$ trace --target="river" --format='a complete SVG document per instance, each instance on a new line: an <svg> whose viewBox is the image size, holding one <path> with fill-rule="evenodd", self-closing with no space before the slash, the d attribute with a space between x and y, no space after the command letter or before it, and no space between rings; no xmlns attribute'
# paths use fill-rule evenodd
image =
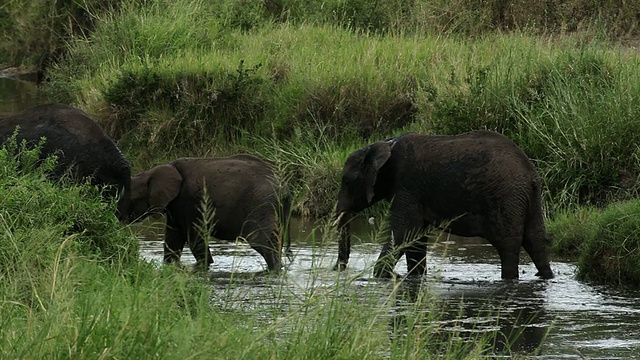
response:
<svg viewBox="0 0 640 360"><path fill-rule="evenodd" d="M578 281L575 276L576 267L573 262L562 259L553 259L552 266L557 278L549 281L540 281L534 276L536 269L523 251L520 280L516 282L505 282L500 279L499 259L496 251L483 240L451 237L430 244L428 256L428 274L422 283L441 300L445 316L438 321L450 322L452 331L460 331L461 322L465 331L495 331L497 326L503 333L517 334L511 349L526 354L537 348L536 359L625 359L640 358L640 291L616 286L600 286ZM284 283L293 291L305 291L319 283L330 285L340 278L331 268L337 257L337 245L331 238L321 242L322 235L311 222L295 219L292 233L294 258L282 276ZM210 270L213 287L227 288L233 274L257 272L265 268L263 259L246 244L212 243L214 262ZM384 281L371 279L371 268L381 248L379 239L371 235L378 233L364 221L354 235L362 240L353 246L349 268L342 276L354 276L362 286L384 286ZM36 87L31 83L0 78L0 112L16 111L41 102ZM141 255L145 260L160 262L162 254L162 227L155 223L139 225ZM237 282L233 285L252 295L252 301L260 301L260 294L265 292L250 282ZM188 250L183 255L183 263L194 262ZM402 259L395 269L401 275L406 268Z"/></svg>

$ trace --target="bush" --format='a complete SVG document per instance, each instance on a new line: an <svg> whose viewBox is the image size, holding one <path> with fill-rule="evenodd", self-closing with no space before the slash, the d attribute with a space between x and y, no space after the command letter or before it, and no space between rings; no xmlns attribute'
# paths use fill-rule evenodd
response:
<svg viewBox="0 0 640 360"><path fill-rule="evenodd" d="M640 114L640 83L637 52L614 48L607 42L587 41L583 37L541 38L514 31L508 35L496 34L468 39L455 36L357 33L334 25L297 25L294 20L241 30L224 26L219 4L186 1L165 6L157 0L140 5L123 5L124 12L103 19L89 40L72 41L67 59L51 72L50 93L71 92L72 102L93 114L103 114L101 123L119 142L140 169L180 156L212 156L243 151L259 152L259 138L275 139L284 149L303 132L309 139L327 137L334 148L344 150L408 131L451 134L480 129L494 129L512 138L535 162L544 181L546 201L554 207L590 203L600 206L610 201L628 197L639 189L640 155L634 144L640 142L636 119ZM316 209L305 213L323 213L333 205L316 201L337 190L338 183L328 183L326 174L338 174L341 163L313 167L319 173L304 179L309 184L317 184L302 201ZM311 3L298 14L318 10ZM282 10L290 6L303 6L296 2L282 3ZM258 2L256 8L268 7L274 4Z"/></svg>
<svg viewBox="0 0 640 360"><path fill-rule="evenodd" d="M119 224L115 214L115 203L105 203L99 189L86 185L72 185L63 180L52 182L47 175L55 167L55 158L50 157L41 162L39 157L40 145L29 149L24 141L18 146L13 136L0 150L0 220L0 264L5 280L18 286L29 286L28 282L21 284L24 276L33 279L48 278L52 267L70 257L85 257L110 264L129 264L137 260L137 242L123 226Z"/></svg>
<svg viewBox="0 0 640 360"><path fill-rule="evenodd" d="M624 284L636 286L640 284L640 270L638 266L640 262L640 201L634 200L628 202L611 204L603 211L598 220L598 231L592 239L584 244L584 249L579 260L579 275L587 279L603 283Z"/></svg>
<svg viewBox="0 0 640 360"><path fill-rule="evenodd" d="M549 232L554 240L554 250L562 256L578 257L578 276L584 279L602 283L636 285L640 284L640 271L637 265L640 261L640 199L630 201L613 203L601 211L594 208L582 208L575 212L569 212L561 214L548 224Z"/></svg>
<svg viewBox="0 0 640 360"><path fill-rule="evenodd" d="M114 11L119 5L120 1L100 0L70 1L37 0L33 1L7 0L0 8L0 64L4 64L16 66L22 64L35 66L40 69L46 68L56 62L65 50L65 43L73 36L87 33L93 30L98 15L106 11Z"/></svg>

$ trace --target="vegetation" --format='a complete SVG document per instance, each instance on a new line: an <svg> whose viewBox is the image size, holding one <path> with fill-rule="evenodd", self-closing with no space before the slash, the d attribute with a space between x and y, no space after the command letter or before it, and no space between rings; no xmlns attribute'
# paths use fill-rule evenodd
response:
<svg viewBox="0 0 640 360"><path fill-rule="evenodd" d="M605 32L608 36L621 37L639 34L638 17L640 5L632 1L555 0L540 2L492 0L475 1L463 0L448 1L442 0L394 0L386 2L357 0L329 0L317 3L295 0L220 0L205 2L198 0L177 1L180 5L197 3L199 7L209 3L210 11L225 28L232 28L244 31L260 27L266 22L300 24L304 23L333 24L348 29L380 34L396 33L413 34L452 34L475 35L501 30L526 30L531 33L542 34L582 31L592 29ZM85 36L92 32L105 15L118 10L123 3L126 7L134 2L127 0L109 1L103 0L67 1L37 0L26 2L18 0L6 0L0 7L0 64L49 66L65 52L65 45L70 36ZM170 7L177 3L172 1L141 1L141 7L160 2Z"/></svg>
<svg viewBox="0 0 640 360"><path fill-rule="evenodd" d="M104 16L89 39L75 38L64 61L50 71L49 92L61 101L72 102L104 117L103 125L118 139L137 167L144 168L167 157L247 151L262 154L289 152L275 160L299 175L297 187L303 191L296 211L320 217L330 212L340 172L341 161L336 161L336 153L342 156L365 143L406 131L433 133L454 133L483 128L495 129L513 138L536 162L546 182L549 203L562 207L588 202L602 203L635 190L638 171L635 127L639 109L638 55L596 39L588 40L578 37L536 37L519 33L486 35L472 41L456 36L367 34L331 25L262 22L248 30L225 26L229 15L221 18L218 7L195 1L168 4L151 0L142 7L135 3L121 3L122 11Z"/></svg>
<svg viewBox="0 0 640 360"><path fill-rule="evenodd" d="M613 203L602 211L595 208L582 208L575 212L567 213L558 216L551 222L550 227L555 235L555 250L559 255L578 256L578 276L584 279L604 283L635 285L640 285L640 271L637 265L640 261L640 224L638 220L640 216L640 200L632 200L625 202Z"/></svg>

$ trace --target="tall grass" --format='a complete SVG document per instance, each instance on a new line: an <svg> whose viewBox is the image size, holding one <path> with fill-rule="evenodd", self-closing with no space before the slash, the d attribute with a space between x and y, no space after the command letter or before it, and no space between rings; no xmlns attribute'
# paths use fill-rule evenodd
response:
<svg viewBox="0 0 640 360"><path fill-rule="evenodd" d="M34 66L40 70L54 64L64 51L66 43L72 35L86 34L93 29L96 15L103 12L117 9L119 2L103 0L65 1L41 0L30 1L6 0L0 6L0 65L11 66Z"/></svg>
<svg viewBox="0 0 640 360"><path fill-rule="evenodd" d="M640 201L636 200L613 203L601 210L594 208L582 208L577 211L565 212L558 215L549 225L549 231L554 238L556 252L562 256L578 257L578 277L600 283L635 285L640 284L640 272L637 265L640 261L639 249L640 245L640 225L638 221L638 215L640 211Z"/></svg>
<svg viewBox="0 0 640 360"><path fill-rule="evenodd" d="M153 0L145 5L123 4L123 12L104 16L90 39L77 38L70 47L68 58L51 72L50 92L103 117L102 123L117 139L141 169L172 157L227 154L243 150L262 155L264 140L284 153L299 145L308 158L304 165L316 174L303 178L310 190L301 199L300 213L319 216L329 213L333 205L330 194L336 192L341 166L335 159L364 144L407 131L453 134L476 129L494 129L514 139L536 163L545 181L547 202L558 207L587 203L600 204L635 193L638 168L634 134L639 116L638 53L610 47L607 42L576 37L535 37L520 33L488 35L470 40L458 37L378 35L359 34L336 26L298 25L294 22L265 25L246 31L223 26L214 7L195 1L166 6ZM288 162L281 167L297 167L298 159L281 156L274 160Z"/></svg>

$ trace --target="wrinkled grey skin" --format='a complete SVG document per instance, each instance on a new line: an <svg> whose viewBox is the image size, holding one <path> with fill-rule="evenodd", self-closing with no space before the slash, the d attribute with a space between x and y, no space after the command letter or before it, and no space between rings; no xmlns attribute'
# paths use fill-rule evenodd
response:
<svg viewBox="0 0 640 360"><path fill-rule="evenodd" d="M278 186L274 180L274 172L272 166L258 157L243 154L229 157L217 158L182 158L137 174L131 179L132 187L131 202L127 214L130 221L137 221L153 213L164 213L166 217L164 252L164 263L178 262L185 244L188 245L197 261L197 266L206 268L212 263L213 259L198 227L202 228L203 221L201 215L205 189L214 213L213 221L209 224L212 236L222 240L234 241L238 238L245 239L265 260L270 271L279 271L282 266L281 258L283 238L289 239L288 233L291 201L291 196L287 190Z"/></svg>
<svg viewBox="0 0 640 360"><path fill-rule="evenodd" d="M541 201L541 182L534 166L523 151L507 137L492 131L477 131L454 136L434 136L407 134L394 139L377 142L353 152L346 161L336 208L336 221L341 233L338 261L335 268L344 269L348 261L350 248L349 222L354 214L382 200L390 201L390 234L374 267L374 277L390 277L402 253L406 256L409 275L420 275L424 273L426 260L426 238L418 236L431 227L447 226L445 230L460 236L478 236L487 239L497 250L501 260L501 275L503 279L518 279L519 251L523 246L536 265L539 276L545 279L553 278L546 247L547 243Z"/></svg>
<svg viewBox="0 0 640 360"><path fill-rule="evenodd" d="M59 104L48 104L29 108L17 114L0 116L0 143L4 143L8 138L12 136L17 126L19 127L17 138L19 143L25 138L30 145L36 145L42 137L46 138L40 156L58 155L57 167L51 177L58 178L68 173L72 175L72 179L81 181L89 176L92 184L101 186L110 185L105 190L105 197L111 197L120 196L118 207L118 217L122 220L122 209L127 208L129 199L131 174L129 162L113 141L94 120L81 110L67 105Z"/></svg>

